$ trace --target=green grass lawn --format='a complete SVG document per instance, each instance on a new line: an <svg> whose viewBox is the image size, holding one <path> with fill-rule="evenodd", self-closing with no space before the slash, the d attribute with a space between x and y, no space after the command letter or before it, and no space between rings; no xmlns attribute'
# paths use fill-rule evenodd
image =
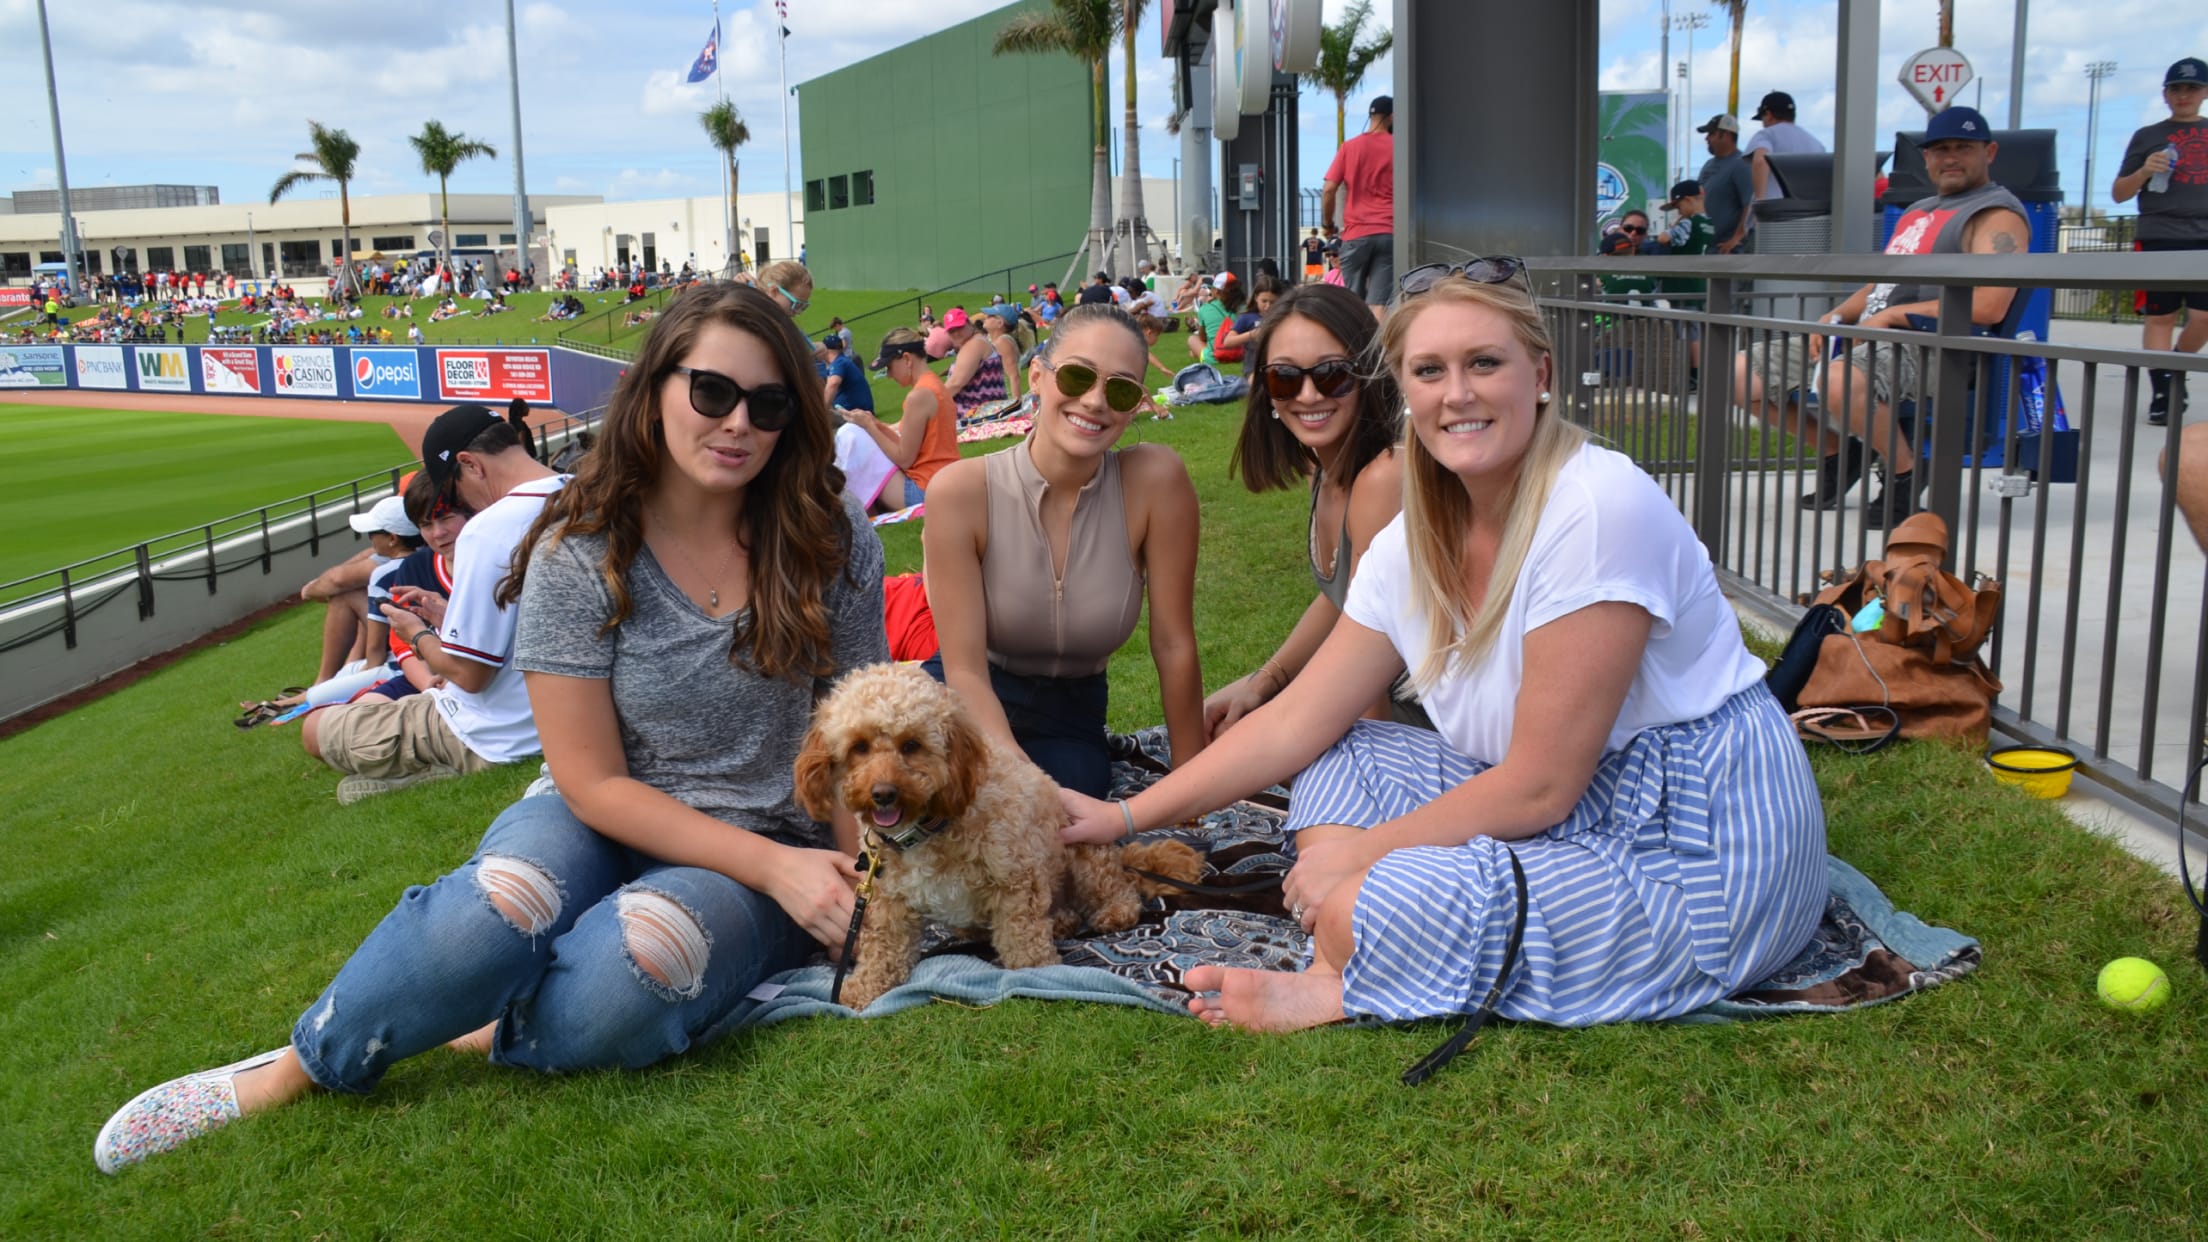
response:
<svg viewBox="0 0 2208 1242"><path fill-rule="evenodd" d="M1815 759L1836 849L1907 909L1984 941L1985 968L1963 981L1865 1013L1720 1026L1492 1027L1433 1083L1410 1091L1395 1076L1451 1028L1327 1029L1274 1038L1211 1030L1191 1020L1105 1006L1017 1001L980 1011L944 1004L878 1021L800 1021L737 1037L648 1071L541 1078L440 1051L400 1066L370 1098L320 1098L239 1124L111 1180L94 1171L88 1148L102 1119L143 1086L273 1046L403 889L458 864L534 766L430 785L345 809L289 729L234 731L235 702L296 680L314 662L319 616L299 608L108 698L0 743L0 835L10 850L0 885L0 1236L922 1236L1897 1237L2196 1237L2208 1193L2202 1064L2208 988L2189 958L2194 925L2172 882L1990 779L1973 756L1930 744ZM1198 622L1207 685L1239 676L1269 651L1310 597L1299 494L1251 497L1223 476L1234 415L1222 409L1135 428L1185 454L1204 504ZM2112 1014L2092 998L2099 964L2135 952L2170 968L2176 997L2151 1016ZM1112 668L1115 725L1154 722L1158 699L1139 635ZM884 532L893 570L918 564L917 527Z"/></svg>
<svg viewBox="0 0 2208 1242"><path fill-rule="evenodd" d="M10 535L0 546L0 582L44 571L392 466L410 454L390 428L382 424L43 406L9 401L0 403L0 524Z"/></svg>
<svg viewBox="0 0 2208 1242"><path fill-rule="evenodd" d="M341 332L355 322L364 330L391 328L395 345L407 344L407 319L382 317L385 306L410 303L428 344L469 343L552 344L569 322L536 322L537 317L545 314L553 294L543 292L508 295L509 311L486 318L478 308L485 304L462 298L458 303L471 314L434 323L428 319L442 299L438 298L407 299L388 297L362 298L363 318L357 321L337 321L317 326ZM210 337L205 315L189 316L180 325L170 326L170 342L203 343ZM268 322L266 311L242 312L232 304L217 313L216 325L252 328ZM600 293L579 293L587 315L618 305L624 295L617 290ZM64 313L72 321L89 318L101 308L85 305Z"/></svg>

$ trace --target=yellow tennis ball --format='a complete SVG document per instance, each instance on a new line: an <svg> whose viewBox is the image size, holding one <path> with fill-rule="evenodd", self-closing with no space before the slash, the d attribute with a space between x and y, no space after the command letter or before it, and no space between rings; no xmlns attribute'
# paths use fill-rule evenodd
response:
<svg viewBox="0 0 2208 1242"><path fill-rule="evenodd" d="M2099 973L2097 987L2099 998L2111 1008L2133 1012L2146 1012L2156 1009L2168 1001L2171 991L2169 980L2161 968L2146 959L2135 957L2122 957L2109 962Z"/></svg>

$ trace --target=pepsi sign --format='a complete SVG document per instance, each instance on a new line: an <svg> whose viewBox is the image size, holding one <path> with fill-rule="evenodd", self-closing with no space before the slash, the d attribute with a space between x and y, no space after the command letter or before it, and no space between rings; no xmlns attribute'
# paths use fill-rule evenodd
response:
<svg viewBox="0 0 2208 1242"><path fill-rule="evenodd" d="M417 401L422 399L422 387L418 353L411 348L391 349L356 348L351 350L352 390L356 398Z"/></svg>

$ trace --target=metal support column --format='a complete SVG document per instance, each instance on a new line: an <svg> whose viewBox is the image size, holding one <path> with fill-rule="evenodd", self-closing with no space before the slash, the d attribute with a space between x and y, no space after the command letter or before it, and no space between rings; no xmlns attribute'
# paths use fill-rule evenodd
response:
<svg viewBox="0 0 2208 1242"><path fill-rule="evenodd" d="M1395 265L1399 275L1422 263L1479 254L1581 255L1592 243L1597 162L1599 7L1597 0L1554 0L1536 6L1495 0L1394 0ZM1466 50L1495 46L1498 31L1509 31L1509 54L1484 58L1472 69Z"/></svg>
<svg viewBox="0 0 2208 1242"><path fill-rule="evenodd" d="M1962 465L1965 454L1973 451L1975 413L1968 398L1976 357L1967 350L1946 347L1951 340L1972 336L1972 285L1948 285L1941 289L1938 334L1941 344L1937 367L1932 376L1932 415L1930 460L1923 465L1931 470L1926 506L1941 517L1950 531L1960 531L1965 473ZM1964 572L1958 557L1956 573Z"/></svg>
<svg viewBox="0 0 2208 1242"><path fill-rule="evenodd" d="M1877 213L1873 206L1879 141L1877 114L1880 0L1850 0L1838 6L1833 202L1835 206L1830 245L1834 253L1869 253L1875 250Z"/></svg>
<svg viewBox="0 0 2208 1242"><path fill-rule="evenodd" d="M1733 425L1729 412L1734 408L1731 366L1723 364L1740 350L1739 331L1729 324L1713 323L1706 327L1694 450L1694 482L1691 513L1694 528L1714 564L1724 566L1729 499L1726 483ZM1708 281L1707 312L1714 316L1736 314L1734 279L1715 278Z"/></svg>

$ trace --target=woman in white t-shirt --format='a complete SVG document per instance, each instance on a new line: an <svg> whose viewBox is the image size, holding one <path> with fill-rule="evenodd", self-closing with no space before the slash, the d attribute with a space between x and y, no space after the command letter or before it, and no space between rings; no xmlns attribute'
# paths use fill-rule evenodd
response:
<svg viewBox="0 0 2208 1242"><path fill-rule="evenodd" d="M1480 260L1464 269L1414 270L1381 338L1407 407L1404 512L1370 543L1341 618L1300 677L1170 777L1120 805L1067 796L1070 840L1097 840L1180 820L1294 775L1289 821L1299 859L1283 886L1291 911L1316 938L1313 965L1298 974L1202 967L1186 974L1197 1016L1257 1029L1294 1029L1353 1016L1402 1020L1472 1011L1494 985L1501 1016L1570 1026L1674 1017L1753 985L1798 953L1819 920L1827 892L1823 813L1805 756L1718 588L1708 555L1661 488L1627 458L1593 445L1551 405L1552 348L1532 299L1513 283L1515 260ZM1358 717L1407 667L1439 734ZM1522 951L1500 980L1518 904L1515 869L1527 879Z"/></svg>

